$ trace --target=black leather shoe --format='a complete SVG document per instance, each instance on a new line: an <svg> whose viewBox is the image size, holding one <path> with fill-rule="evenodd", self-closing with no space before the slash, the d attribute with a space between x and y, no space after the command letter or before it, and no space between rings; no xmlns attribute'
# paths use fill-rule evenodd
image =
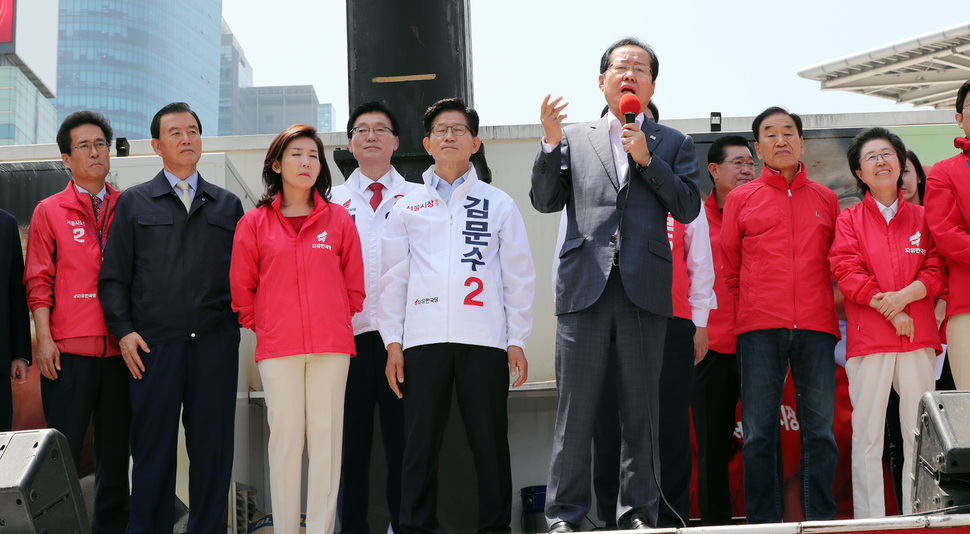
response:
<svg viewBox="0 0 970 534"><path fill-rule="evenodd" d="M630 526L630 530L651 530L652 528L648 522L645 516L641 514L635 514L631 517Z"/></svg>
<svg viewBox="0 0 970 534"><path fill-rule="evenodd" d="M548 532L551 534L564 533L570 533L576 531L576 527L572 524L567 521L561 520L552 523Z"/></svg>

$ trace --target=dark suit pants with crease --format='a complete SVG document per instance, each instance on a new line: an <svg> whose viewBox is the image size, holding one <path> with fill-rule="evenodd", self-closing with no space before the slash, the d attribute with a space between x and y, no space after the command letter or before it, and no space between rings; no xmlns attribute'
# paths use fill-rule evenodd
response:
<svg viewBox="0 0 970 534"><path fill-rule="evenodd" d="M95 470L95 495L92 525L92 533L123 533L128 526L129 503L129 433L131 414L129 395L130 374L122 357L118 355L106 358L83 356L61 353L60 358L61 369L55 381L41 376L41 396L47 425L60 431L67 439L75 465L78 465L87 430L93 419L93 447Z"/></svg>
<svg viewBox="0 0 970 534"><path fill-rule="evenodd" d="M617 389L621 429L621 439L617 509L618 527L627 529L633 513L642 514L651 525L657 525L659 493L654 470L658 464L659 450L654 429L658 426L659 383L667 318L647 312L633 304L627 296L621 282L618 269L614 268L602 294L594 304L585 310L558 316L556 370L559 399L546 499L546 516L549 523L563 520L578 525L588 513L591 503L590 481L591 443L597 409L605 388ZM616 344L616 384L605 383L610 343Z"/></svg>
<svg viewBox="0 0 970 534"><path fill-rule="evenodd" d="M189 460L189 506L188 534L225 534L228 516L227 495L230 485L233 456L234 424L240 333L238 324L232 318L212 331L201 334L192 341L150 344L150 353L139 352L146 369L142 379L129 382L132 407L131 446L133 463L130 525L129 534L172 534L174 521L179 415L185 430L186 449Z"/></svg>
<svg viewBox="0 0 970 534"><path fill-rule="evenodd" d="M668 323L664 347L664 359L660 383L659 443L661 474L661 487L670 507L660 500L658 526L662 528L677 528L689 520L690 504L689 493L692 468L691 456L683 452L690 450L690 407L693 377L693 338L695 327L692 321L674 316ZM620 426L615 388L605 388L594 430L593 482L599 518L606 522L607 528L615 528L617 495L619 483L618 471L620 444Z"/></svg>
<svg viewBox="0 0 970 534"><path fill-rule="evenodd" d="M398 398L389 387L385 374L387 355L381 336L376 330L355 335L356 354L350 361L344 406L344 416L341 479L338 501L338 511L342 534L369 534L368 513L370 469L375 407L379 408L379 417L387 474L385 495L393 532L400 534L399 518L401 491L401 467L404 445L404 417L403 400Z"/></svg>
<svg viewBox="0 0 970 534"><path fill-rule="evenodd" d="M700 517L704 526L731 525L733 513L729 473L729 464L732 454L736 453L733 436L736 425L736 410L740 393L740 378L736 355L708 351L707 355L695 368L695 385L692 403L692 413L697 445L698 471L698 501Z"/></svg>
<svg viewBox="0 0 970 534"><path fill-rule="evenodd" d="M437 486L439 453L450 409L452 390L456 395L474 460L478 485L478 532L510 532L512 498L507 406L509 379L507 351L496 348L452 343L439 343L408 348L404 352L405 363L403 388L405 417L405 445L403 462L400 524L404 533L429 533L438 531L437 512Z"/></svg>

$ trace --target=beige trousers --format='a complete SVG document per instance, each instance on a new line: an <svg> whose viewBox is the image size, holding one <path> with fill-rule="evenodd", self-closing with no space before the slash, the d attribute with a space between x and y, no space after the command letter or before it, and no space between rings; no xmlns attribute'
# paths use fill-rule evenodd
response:
<svg viewBox="0 0 970 534"><path fill-rule="evenodd" d="M957 390L970 390L970 313L962 313L952 316L948 319L946 331L947 341L947 358L949 358L950 366L954 381Z"/></svg>
<svg viewBox="0 0 970 534"><path fill-rule="evenodd" d="M341 463L344 395L350 359L349 354L321 353L263 359L257 365L264 388L270 434L268 450L270 471L270 484L274 529L277 534L297 534L300 529L302 462L305 441L309 459L307 491L306 534L330 534L334 532Z"/></svg>
<svg viewBox="0 0 970 534"><path fill-rule="evenodd" d="M845 367L849 383L849 393L853 409L851 450L854 515L856 519L882 517L886 516L884 491L883 454L885 418L890 388L894 388L900 396L899 411L904 457L902 483L903 514L912 513L912 473L919 404L921 395L935 388L935 350L927 348L905 353L877 353L848 359Z"/></svg>

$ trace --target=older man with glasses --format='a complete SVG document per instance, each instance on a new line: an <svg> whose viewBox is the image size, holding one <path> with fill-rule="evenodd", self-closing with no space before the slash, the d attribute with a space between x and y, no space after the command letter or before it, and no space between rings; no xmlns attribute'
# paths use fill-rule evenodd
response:
<svg viewBox="0 0 970 534"><path fill-rule="evenodd" d="M401 528L406 532L438 532L437 509L438 456L449 412L453 390L456 394L474 459L478 485L478 532L509 532L511 520L511 462L507 436L508 428L507 403L510 371L516 388L527 380L528 365L523 351L531 332L535 273L523 219L509 194L481 181L469 159L480 147L478 114L459 99L439 100L428 109L423 120L426 136L422 143L435 162L423 175L424 185L407 194L393 206L383 237L383 261L378 327L388 351L386 374L391 389L404 400L406 438L402 474Z"/></svg>
<svg viewBox="0 0 970 534"><path fill-rule="evenodd" d="M694 368L694 384L691 408L697 447L697 498L700 517L705 526L731 524L733 516L729 477L729 463L732 452L731 444L736 425L736 409L740 392L740 378L735 351L734 318L735 304L733 295L729 292L722 276L716 276L713 284L718 306L710 312L707 324L708 351L706 355ZM708 152L708 168L714 187L705 204L715 267L721 264L720 236L725 199L732 189L755 179L755 163L747 141L742 136L730 135L715 139Z"/></svg>
<svg viewBox="0 0 970 534"><path fill-rule="evenodd" d="M92 529L94 533L125 532L128 524L129 487L128 482L130 409L128 372L117 340L107 330L97 287L103 253L120 193L105 182L110 168L109 152L112 130L109 121L99 113L80 111L67 116L61 126L56 137L64 165L72 177L65 190L41 201L35 209L30 225L24 281L28 292L28 302L33 314L37 337L36 366L41 373L41 396L47 425L65 434L74 460L78 464L88 428L93 419L94 436L95 498Z"/></svg>
<svg viewBox="0 0 970 534"><path fill-rule="evenodd" d="M597 121L563 127L565 101L547 96L539 108L544 134L532 171L532 203L542 213L565 210L567 223L557 276L556 295L557 332L556 369L559 398L545 509L551 532L575 531L590 509L590 447L597 407L607 388L617 390L621 428L621 456L616 514L620 529L646 529L657 526L659 510L659 384L668 319L674 314L671 296L672 254L667 232L667 214L686 224L700 213L697 158L691 138L643 117L653 93L660 63L650 46L630 37L611 44L600 60L598 82L611 112ZM620 102L624 97L633 104L630 122L625 121ZM615 371L616 383L608 383L609 371ZM615 356L611 355L610 344L616 344Z"/></svg>
<svg viewBox="0 0 970 534"><path fill-rule="evenodd" d="M341 480L337 507L342 534L365 534L371 532L368 522L369 478L375 407L379 407L381 431L387 471L385 495L393 533L400 534L401 464L404 446L404 419L403 402L391 391L384 374L388 354L377 328L377 315L381 261L381 236L391 209L400 198L419 186L406 180L391 164L392 157L399 144L397 119L382 102L367 102L354 109L347 123L348 148L358 162L358 166L343 184L332 188L331 202L343 206L353 218L360 237L363 255L366 293L362 311L353 316L352 323L355 335L356 355L351 359L345 395Z"/></svg>

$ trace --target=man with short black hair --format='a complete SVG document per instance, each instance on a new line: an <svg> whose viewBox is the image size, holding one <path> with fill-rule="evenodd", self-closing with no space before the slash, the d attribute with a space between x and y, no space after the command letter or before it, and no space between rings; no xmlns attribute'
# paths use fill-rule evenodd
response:
<svg viewBox="0 0 970 534"><path fill-rule="evenodd" d="M201 155L201 122L188 105L179 101L162 107L152 120L152 148L162 158L163 168L151 181L127 189L119 199L99 279L100 297L109 331L119 339L122 355L131 375L130 394L132 407L131 450L133 455L130 534L170 534L173 529L179 417L181 413L189 459L189 533L224 532L227 519L227 492L231 478L240 328L230 307L229 266L235 226L243 213L240 201L233 193L204 181L196 169Z"/></svg>
<svg viewBox="0 0 970 534"><path fill-rule="evenodd" d="M359 164L344 184L331 189L332 203L341 205L353 216L360 238L364 260L366 295L362 311L354 315L352 322L355 334L356 356L351 358L345 396L341 477L338 511L342 534L366 534L370 532L367 518L369 497L369 477L375 406L380 409L380 422L387 472L385 493L392 530L400 534L401 464L404 447L404 419L403 402L390 389L384 372L387 361L387 352L377 328L381 263L381 236L390 212L396 201L420 185L406 181L391 164L392 155L399 145L397 119L382 102L367 102L353 110L347 124L348 148Z"/></svg>
<svg viewBox="0 0 970 534"><path fill-rule="evenodd" d="M697 501L701 521L706 526L731 524L733 518L728 465L732 451L732 442L736 424L736 409L740 392L740 380L735 351L734 318L735 304L733 295L728 291L722 276L718 275L713 282L718 306L710 311L707 324L708 353L694 368L694 384L691 408L697 447ZM754 179L754 161L747 141L741 136L729 135L715 139L708 152L708 168L714 187L705 203L705 209L709 226L711 247L715 266L721 265L720 235L725 198L734 188Z"/></svg>
<svg viewBox="0 0 970 534"><path fill-rule="evenodd" d="M657 525L659 508L658 467L659 383L667 321L674 314L671 300L672 260L666 225L668 211L679 222L690 222L700 213L697 160L691 138L643 117L654 91L659 62L651 47L631 37L611 44L600 60L599 83L611 112L596 122L563 126L565 102L548 94L541 104L540 119L545 132L532 171L532 204L539 212L548 213L565 209L567 220L556 285L557 343L556 366L559 403L546 498L546 515L552 533L576 530L590 508L590 444L598 404L606 388L614 387L618 392L622 442L617 522L622 529L647 529ZM624 124L619 102L625 94L634 94L639 102L635 122ZM616 369L617 384L606 384L607 368ZM615 358L609 357L612 342L617 346Z"/></svg>
<svg viewBox="0 0 970 534"><path fill-rule="evenodd" d="M756 117L752 126L757 154L764 164L760 178L736 188L726 198L721 235L722 273L728 289L736 299L737 356L741 367L741 398L746 516L749 523L781 522L783 518L782 482L776 468L778 459L779 415L786 376L790 367L798 401L796 407L801 439L801 504L805 520L834 520L837 511L832 486L839 455L833 432L835 388L834 346L839 333L827 256L834 237L835 221L839 213L838 197L832 190L807 179L805 164L799 161L804 152L801 117L778 107L770 107Z"/></svg>
<svg viewBox="0 0 970 534"><path fill-rule="evenodd" d="M507 405L510 373L516 378L512 388L526 382L529 367L523 350L531 333L535 274L524 223L513 200L504 192L479 180L470 156L480 148L478 113L458 98L439 100L424 114L424 146L435 162L423 175L424 183L395 203L384 231L381 290L377 324L388 351L386 376L391 389L404 400L406 439L402 472L403 485L400 523L404 532L436 532L438 459L453 392L457 395L478 477L478 532L510 532L512 497Z"/></svg>
<svg viewBox="0 0 970 534"><path fill-rule="evenodd" d="M40 201L34 211L30 225L24 281L28 289L28 303L33 313L37 340L36 366L41 373L41 395L46 423L65 435L74 461L78 466L88 427L93 420L95 491L92 530L96 533L124 532L128 523L129 486L128 482L130 410L128 373L116 338L108 333L98 296L97 285L104 247L111 225L119 193L105 182L110 168L109 153L113 133L109 121L99 113L80 111L66 117L56 136L63 164L72 177L65 190Z"/></svg>
<svg viewBox="0 0 970 534"><path fill-rule="evenodd" d="M682 452L690 447L690 406L695 362L707 354L707 323L709 314L716 303L713 287L715 276L707 219L703 212L685 226L668 215L667 230L673 257L673 283L671 289L674 316L668 322L665 336L663 362L660 380L660 397L658 434L660 450L661 489L666 501L661 502L657 526L662 528L687 526L690 508L690 483L692 476L692 460ZM593 433L593 483L599 517L606 522L606 529L615 529L620 459L620 424L615 389L607 389L601 399ZM652 98L643 114L656 123L659 112ZM561 247L565 231L565 217L563 217L557 249ZM606 380L616 380L611 372Z"/></svg>

